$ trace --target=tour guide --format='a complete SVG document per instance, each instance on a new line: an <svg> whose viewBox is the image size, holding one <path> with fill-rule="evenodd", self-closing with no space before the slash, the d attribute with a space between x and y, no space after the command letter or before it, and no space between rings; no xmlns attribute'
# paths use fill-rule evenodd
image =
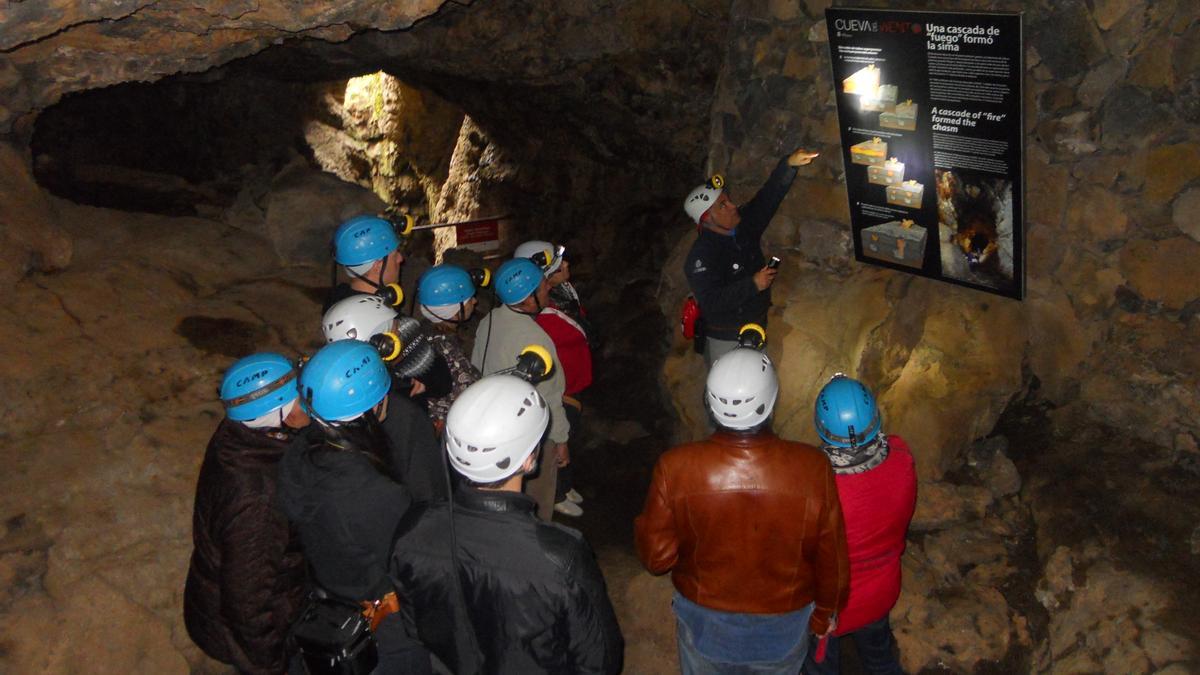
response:
<svg viewBox="0 0 1200 675"><path fill-rule="evenodd" d="M700 226L700 232L687 257L684 271L701 311L706 341L704 355L709 367L720 356L734 348L740 327L750 322L766 326L768 309L771 303L770 288L778 271L766 266L760 243L762 235L796 177L797 167L810 164L820 153L798 148L779 163L758 193L740 209L733 202L718 175L691 191L684 203L685 212Z"/></svg>

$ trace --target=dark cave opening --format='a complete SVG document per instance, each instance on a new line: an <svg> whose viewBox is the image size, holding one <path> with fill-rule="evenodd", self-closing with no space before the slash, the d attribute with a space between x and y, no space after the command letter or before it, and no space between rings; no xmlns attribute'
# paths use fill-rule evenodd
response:
<svg viewBox="0 0 1200 675"><path fill-rule="evenodd" d="M302 124L319 109L314 104L323 92L339 84L304 85L252 77L216 78L181 76L150 84L130 83L72 94L39 115L30 144L36 179L53 194L79 203L108 208L173 215L197 215L205 207L224 208L232 204L249 171L277 171L298 153L311 161L313 152L303 141Z"/></svg>

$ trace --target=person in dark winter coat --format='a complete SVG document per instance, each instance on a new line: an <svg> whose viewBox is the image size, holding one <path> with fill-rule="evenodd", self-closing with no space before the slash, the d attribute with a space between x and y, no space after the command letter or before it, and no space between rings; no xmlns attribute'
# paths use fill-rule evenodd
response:
<svg viewBox="0 0 1200 675"><path fill-rule="evenodd" d="M305 563L298 538L275 505L277 465L288 448L304 441L295 431L308 425L309 418L298 404L294 367L284 356L264 352L237 361L226 373L220 392L228 410L208 445L198 478L193 519L194 548L185 585L184 604L185 625L192 640L210 657L235 667L241 673L282 673L288 661L285 645L288 629L303 606L306 589Z"/></svg>
<svg viewBox="0 0 1200 675"><path fill-rule="evenodd" d="M736 205L718 177L692 190L684 202L684 210L701 229L686 258L684 271L700 309L705 339L705 361L710 366L719 357L735 347L739 329L748 322L765 326L771 301L770 290L778 270L766 266L761 246L762 236L797 175L797 168L811 163L819 154L799 149L780 161L758 193L741 208Z"/></svg>
<svg viewBox="0 0 1200 675"><path fill-rule="evenodd" d="M455 673L534 675L541 673L615 673L621 670L623 642L601 573L588 544L576 530L537 519L537 502L521 493L524 476L535 469L538 449L550 418L546 403L532 384L512 375L493 375L480 380L461 394L450 409L444 438L451 465L464 479L449 502L416 507L401 521L393 555L392 573L407 628Z"/></svg>
<svg viewBox="0 0 1200 675"><path fill-rule="evenodd" d="M379 651L379 673L429 673L431 668L427 651L406 636L397 614L387 569L396 526L415 498L434 498L437 483L422 467L421 455L410 446L388 442L388 419L394 414L407 417L406 427L414 418L427 428L431 427L424 413L403 397L388 397L391 378L374 346L353 340L341 340L325 346L305 365L300 377L303 404L317 423L309 445L289 450L280 465L278 501L300 534L316 587L332 596L355 603L379 604L386 609L374 633Z"/></svg>

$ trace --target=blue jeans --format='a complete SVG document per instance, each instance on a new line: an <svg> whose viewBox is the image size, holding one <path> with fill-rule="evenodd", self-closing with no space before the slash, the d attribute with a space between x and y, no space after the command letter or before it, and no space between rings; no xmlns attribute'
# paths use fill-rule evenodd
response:
<svg viewBox="0 0 1200 675"><path fill-rule="evenodd" d="M808 624L813 608L812 603L800 610L780 615L761 615L723 612L702 607L675 593L673 605L677 619L677 639L681 671L685 675L795 675L803 664L808 648Z"/></svg>
<svg viewBox="0 0 1200 675"><path fill-rule="evenodd" d="M883 618L842 637L852 637L863 669L871 675L903 675L903 671L895 657L894 640L888 617ZM828 640L824 661L818 664L814 660L811 651L804 665L804 675L838 675L840 671L840 638L831 636Z"/></svg>

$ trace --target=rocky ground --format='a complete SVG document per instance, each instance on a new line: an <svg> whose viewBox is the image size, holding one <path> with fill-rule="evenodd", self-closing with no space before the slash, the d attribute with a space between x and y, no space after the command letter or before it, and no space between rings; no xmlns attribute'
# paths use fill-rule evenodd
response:
<svg viewBox="0 0 1200 675"><path fill-rule="evenodd" d="M203 447L222 411L214 393L222 370L236 357L266 347L294 355L320 346L315 317L328 270L320 267L279 267L265 239L212 221L131 214L56 202L52 204L75 240L75 263L66 271L21 280L0 312L0 335L10 357L0 362L0 553L0 673L225 672L191 645L181 620L182 587L189 554L192 492ZM1063 427L1070 413L1023 404L1010 407L995 436L971 446L941 482L921 482L918 509L905 559L905 590L892 616L905 668L911 672L1036 672L1187 673L1199 668L1192 608L1199 599L1190 581L1200 569L1200 505L1196 501L1197 465L1100 427L1061 437L1047 433L1051 420ZM656 280L631 278L622 285L597 283L590 309L604 333L596 383L586 398L586 431L573 445L586 514L575 523L588 535L600 559L627 639L626 673L664 673L676 670L670 581L643 573L632 551L632 518L640 509L650 468L676 428L657 377L670 327L654 303Z"/></svg>

